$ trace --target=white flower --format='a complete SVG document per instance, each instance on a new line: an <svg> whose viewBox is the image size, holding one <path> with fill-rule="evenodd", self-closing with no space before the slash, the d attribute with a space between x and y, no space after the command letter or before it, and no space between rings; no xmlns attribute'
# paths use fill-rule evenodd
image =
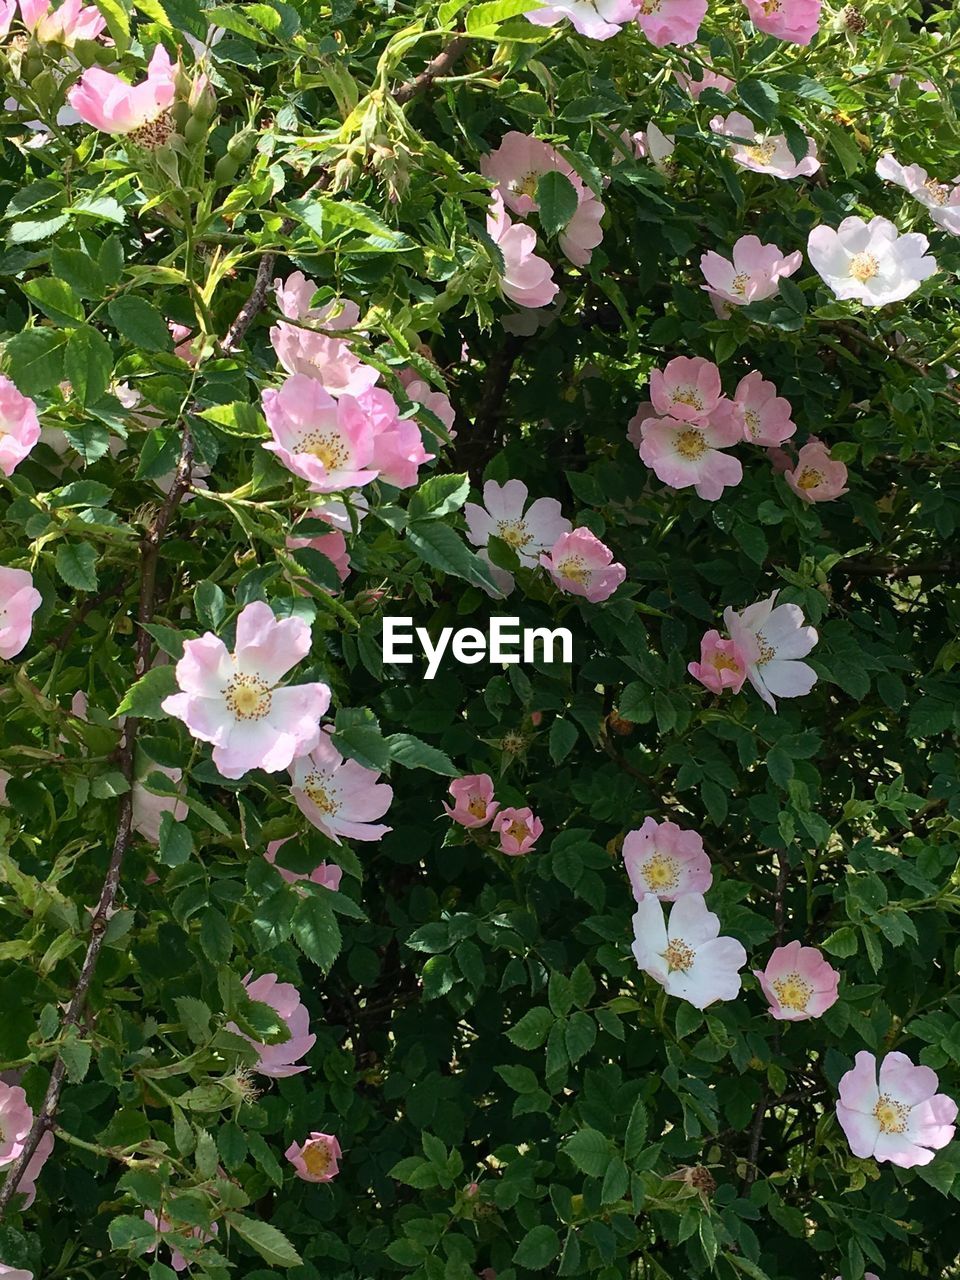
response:
<svg viewBox="0 0 960 1280"><path fill-rule="evenodd" d="M747 957L743 946L733 938L719 937L720 922L717 916L709 911L701 894L691 893L682 896L671 906L668 925L659 898L649 893L640 903L633 919L635 939L632 949L639 967L661 985L667 993L686 1000L702 1010L717 1001L735 999L741 988L740 970L746 963Z"/></svg>
<svg viewBox="0 0 960 1280"><path fill-rule="evenodd" d="M813 228L808 239L808 255L814 267L839 299L859 299L867 306L881 306L904 299L914 292L922 282L937 271L937 264L932 256L926 256L929 245L927 238L919 233L900 235L892 221L876 216L869 223L855 215L843 220L836 230L824 225Z"/></svg>
<svg viewBox="0 0 960 1280"><path fill-rule="evenodd" d="M553 498L537 498L524 513L528 492L525 483L512 478L502 486L494 481L488 481L483 488L484 507L468 502L464 508L470 541L477 546L486 547L491 536L499 537L515 550L522 565L536 568L540 554L550 550L561 535L570 532L572 525L562 515L559 502Z"/></svg>
<svg viewBox="0 0 960 1280"><path fill-rule="evenodd" d="M820 167L815 141L807 137L807 155L799 161L795 159L788 145L785 135L760 134L753 123L740 112L732 112L725 119L718 115L711 120L710 127L713 132L739 140L731 144L730 151L734 162L743 168L783 179L813 175Z"/></svg>
<svg viewBox="0 0 960 1280"><path fill-rule="evenodd" d="M876 164L876 172L878 176L903 188L930 212L931 220L952 235L960 235L960 185L956 181L951 184L941 183L929 177L925 169L916 164L904 166L890 153L885 153Z"/></svg>
<svg viewBox="0 0 960 1280"><path fill-rule="evenodd" d="M817 680L816 672L807 664L798 660L808 654L818 641L818 632L805 624L802 610L796 604L773 605L779 592L775 590L767 599L758 602L739 613L729 606L724 610L724 619L731 639L747 660L747 678L763 700L776 712L775 697L796 697L808 694Z"/></svg>
<svg viewBox="0 0 960 1280"><path fill-rule="evenodd" d="M675 135L667 135L652 120L645 130L632 134L632 142L637 158L648 158L655 168L662 173L669 174L673 172L674 167L671 157L675 150Z"/></svg>

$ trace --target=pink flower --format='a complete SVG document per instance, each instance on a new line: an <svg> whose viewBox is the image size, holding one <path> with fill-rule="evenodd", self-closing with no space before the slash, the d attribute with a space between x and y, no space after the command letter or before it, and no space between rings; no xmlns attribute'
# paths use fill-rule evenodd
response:
<svg viewBox="0 0 960 1280"><path fill-rule="evenodd" d="M444 392L435 389L412 368L407 368L400 372L400 380L409 399L419 406L430 411L443 425L449 438L453 439L457 436L454 427L456 415L449 398Z"/></svg>
<svg viewBox="0 0 960 1280"><path fill-rule="evenodd" d="M746 660L733 641L721 639L717 630L709 630L702 637L700 662L690 662L687 669L691 675L713 693L720 694L727 688L738 694L746 678Z"/></svg>
<svg viewBox="0 0 960 1280"><path fill-rule="evenodd" d="M328 497L320 498L317 502L306 514L309 518L321 520L344 533L353 533L355 528L359 528L369 511L368 501L362 493L349 493L349 504L340 498Z"/></svg>
<svg viewBox="0 0 960 1280"><path fill-rule="evenodd" d="M0 1263L0 1280L34 1280L34 1273L23 1269L12 1268ZM0 29L0 35L4 34Z"/></svg>
<svg viewBox="0 0 960 1280"><path fill-rule="evenodd" d="M168 113L175 96L175 69L162 45L157 44L150 61L147 77L141 84L132 86L116 75L95 66L84 71L79 82L67 92L68 101L86 123L103 132L128 136L139 145L154 147L165 142L172 128Z"/></svg>
<svg viewBox="0 0 960 1280"><path fill-rule="evenodd" d="M327 734L322 734L319 742L308 756L300 756L291 767L291 793L299 809L311 823L339 845L341 836L362 841L376 841L393 828L375 824L374 820L383 816L392 803L393 791L389 785L377 781L380 774L340 755Z"/></svg>
<svg viewBox="0 0 960 1280"><path fill-rule="evenodd" d="M569 179L577 195L578 206L566 228L559 235L560 247L569 260L580 266L588 264L593 250L602 240L600 221L603 215L603 204L584 183L569 163L550 145L534 137L511 131L504 136L499 147L481 159L480 167L483 175L495 182L505 205L522 217L538 210L535 195L539 180L546 172L557 171Z"/></svg>
<svg viewBox="0 0 960 1280"><path fill-rule="evenodd" d="M540 563L549 573L555 585L565 593L583 597L593 604L609 598L626 578L626 569L621 563L613 561L613 553L587 528L578 528L560 535L548 554L540 554Z"/></svg>
<svg viewBox="0 0 960 1280"><path fill-rule="evenodd" d="M854 1155L860 1158L872 1158L878 1162L888 1161L903 1168L929 1164L934 1158L934 1152L946 1146L953 1139L958 1108L953 1099L937 1092L940 1080L930 1067L914 1065L904 1053L896 1052L886 1054L879 1067L879 1082L875 1055L861 1050L856 1056L854 1067L841 1078L836 1113Z"/></svg>
<svg viewBox="0 0 960 1280"><path fill-rule="evenodd" d="M654 121L650 121L645 130L623 136L631 142L636 157L648 159L659 172L670 175L675 169L675 164L670 160L675 150L675 135L665 134Z"/></svg>
<svg viewBox="0 0 960 1280"><path fill-rule="evenodd" d="M188 806L177 797L163 794L156 794L147 789L142 780L134 781L132 800L133 812L132 825L150 844L159 845L161 821L164 813L171 813L174 823L182 823L189 813ZM182 781L182 771L178 768L172 768L152 763L149 771L161 773L176 785Z"/></svg>
<svg viewBox="0 0 960 1280"><path fill-rule="evenodd" d="M350 562L344 534L337 529L328 533L311 537L301 537L291 536L286 539L287 548L293 550L308 547L318 551L332 563L342 584L350 573Z"/></svg>
<svg viewBox="0 0 960 1280"><path fill-rule="evenodd" d="M709 123L713 132L736 139L730 148L732 158L740 167L783 179L811 175L821 168L814 139L807 138L808 147L806 156L798 162L794 157L784 135L759 134L755 125L742 113L732 112L725 119L718 115Z"/></svg>
<svg viewBox="0 0 960 1280"><path fill-rule="evenodd" d="M351 301L335 299L317 308L311 306L312 300L318 289L316 282L308 278L300 271L295 271L284 280L274 279L274 287L280 312L290 320L309 320L320 328L334 330L353 328L358 324L360 316L359 307Z"/></svg>
<svg viewBox="0 0 960 1280"><path fill-rule="evenodd" d="M41 593L34 588L32 576L28 571L0 566L0 658L9 660L19 654L28 643L32 630L32 616L42 603Z"/></svg>
<svg viewBox="0 0 960 1280"><path fill-rule="evenodd" d="M633 0L555 0L543 9L534 9L523 16L530 22L535 22L538 27L554 27L565 18L569 18L574 30L591 40L608 40L618 32L623 24L630 21L636 11Z"/></svg>
<svg viewBox="0 0 960 1280"><path fill-rule="evenodd" d="M890 153L885 153L876 164L876 174L885 180L899 185L927 209L932 220L950 234L960 235L960 183L945 184L929 177L927 171L918 164L904 166Z"/></svg>
<svg viewBox="0 0 960 1280"><path fill-rule="evenodd" d="M533 229L522 224L512 224L507 214L499 191L494 191L490 211L487 216L487 232L500 249L505 264L500 286L505 296L522 307L537 308L548 305L560 290L553 280L553 268L548 261L536 255L537 237Z"/></svg>
<svg viewBox="0 0 960 1280"><path fill-rule="evenodd" d="M510 856L521 856L531 851L544 830L542 821L535 816L529 807L522 808L503 808L494 816L491 830L500 836L498 851Z"/></svg>
<svg viewBox="0 0 960 1280"><path fill-rule="evenodd" d="M722 397L720 371L714 363L701 357L680 357L670 360L663 370L653 370L650 375L650 393L654 409L662 416L688 422L703 422L714 412Z"/></svg>
<svg viewBox="0 0 960 1280"><path fill-rule="evenodd" d="M707 12L707 0L639 0L639 7L636 13L636 20L646 36L655 46L662 47L669 44L682 45L690 44L696 41L700 26Z"/></svg>
<svg viewBox="0 0 960 1280"><path fill-rule="evenodd" d="M744 0L749 16L758 30L786 41L804 45L808 44L817 32L820 20L821 0Z"/></svg>
<svg viewBox="0 0 960 1280"><path fill-rule="evenodd" d="M628 832L623 843L622 855L635 899L638 903L649 893L663 901L673 901L688 893L704 894L710 887L713 879L710 860L704 851L702 838L696 831L683 829L669 820L660 823L648 816L640 829Z"/></svg>
<svg viewBox="0 0 960 1280"><path fill-rule="evenodd" d="M24 1090L19 1086L12 1086L0 1081L0 1169L13 1164L20 1156L23 1151L34 1120L33 1112L28 1104Z"/></svg>
<svg viewBox="0 0 960 1280"><path fill-rule="evenodd" d="M510 479L501 486L495 481L486 481L483 491L484 507L468 501L464 508L467 525L467 537L475 546L486 547L491 536L496 536L513 548L522 565L535 568L543 552L553 546L561 535L570 532L572 525L562 514L560 503L554 498L538 498L524 511L528 497L528 487L520 480Z"/></svg>
<svg viewBox="0 0 960 1280"><path fill-rule="evenodd" d="M639 405L635 414L628 424L627 431L627 437L630 443L639 450L643 440L643 424L649 420L658 418L658 414L650 402L644 402Z"/></svg>
<svg viewBox="0 0 960 1280"><path fill-rule="evenodd" d="M326 392L335 397L358 396L376 383L381 375L377 369L361 360L352 350L347 340L330 336L281 321L270 329L270 339L280 363L288 373L304 375L318 382Z"/></svg>
<svg viewBox="0 0 960 1280"><path fill-rule="evenodd" d="M796 1021L819 1017L837 1001L840 975L825 959L819 949L803 946L797 939L774 950L764 971L753 970L769 1003L771 1016L777 1020Z"/></svg>
<svg viewBox="0 0 960 1280"><path fill-rule="evenodd" d="M21 394L13 382L0 374L0 470L6 476L10 476L16 468L29 454L40 438L41 430L36 406L33 400Z"/></svg>
<svg viewBox="0 0 960 1280"><path fill-rule="evenodd" d="M41 1137L34 1153L25 1168L19 1184L17 1193L24 1198L22 1206L23 1210L31 1208L36 1198L36 1184L55 1144L54 1134L49 1130L45 1130ZM5 1273L0 1269L0 1278Z"/></svg>
<svg viewBox="0 0 960 1280"><path fill-rule="evenodd" d="M339 1174L338 1162L342 1157L341 1147L335 1136L317 1132L312 1132L302 1145L293 1142L284 1154L294 1168L298 1177L305 1181L315 1183L327 1183Z"/></svg>
<svg viewBox="0 0 960 1280"><path fill-rule="evenodd" d="M278 621L267 604L255 601L244 608L237 619L235 652L231 655L222 640L211 632L185 642L183 655L175 668L180 693L164 699L162 710L182 720L195 738L213 744L213 762L224 777L234 779L257 767L271 773L288 768L293 760L312 751L320 740L320 720L330 705L330 687L320 682L280 687L280 679L310 651L311 629L302 619L292 617Z"/></svg>
<svg viewBox="0 0 960 1280"><path fill-rule="evenodd" d="M877 307L905 299L917 290L921 284L938 270L937 261L927 253L929 246L927 237L918 233L900 234L894 223L884 217L875 217L868 222L858 216L844 218L836 229L823 225L815 227L808 236L807 250L811 263L838 299L858 299L863 305Z"/></svg>
<svg viewBox="0 0 960 1280"><path fill-rule="evenodd" d="M293 837L286 838L268 843L264 856L268 862L275 866L278 873L289 885L305 881L320 885L333 891L338 891L343 872L339 866L322 862L310 873L297 873L275 864L278 850Z"/></svg>
<svg viewBox="0 0 960 1280"><path fill-rule="evenodd" d="M380 481L401 489L417 484L419 467L434 458L433 454L426 452L418 423L413 417L401 418L399 407L391 394L380 388L372 388L361 395L357 401L372 428L373 450L372 466L378 472Z"/></svg>
<svg viewBox="0 0 960 1280"><path fill-rule="evenodd" d="M634 940L632 950L639 967L663 987L667 994L683 998L699 1009L704 1009L719 1000L734 1000L741 989L740 969L746 964L746 953L742 945L733 938L719 936L720 921L716 915L708 911L702 893L685 893L671 906L668 924L660 900L654 894L645 894L633 918Z"/></svg>
<svg viewBox="0 0 960 1280"><path fill-rule="evenodd" d="M17 0L0 0L0 39L6 38L17 10Z"/></svg>
<svg viewBox="0 0 960 1280"><path fill-rule="evenodd" d="M785 481L801 500L808 503L831 501L846 493L847 468L842 462L831 460L829 449L817 437L810 437L806 444L800 449L796 465L793 469L785 472Z"/></svg>
<svg viewBox="0 0 960 1280"><path fill-rule="evenodd" d="M55 9L51 11L50 0L20 0L20 13L24 25L42 43L55 42L72 48L77 40L95 40L107 26L105 20L94 7L81 5L81 0L65 0Z"/></svg>
<svg viewBox="0 0 960 1280"><path fill-rule="evenodd" d="M447 816L466 828L475 828L487 825L493 817L499 807L494 798L494 785L490 776L485 774L463 776L450 783L449 791L454 801L452 808L444 802L444 808Z"/></svg>
<svg viewBox="0 0 960 1280"><path fill-rule="evenodd" d="M374 433L369 416L353 396L344 396L336 401L315 378L296 373L286 379L278 390L268 389L261 394L267 424L274 438L262 447L275 453L285 467L308 481L313 492L331 492L366 484L377 477L377 468L373 465Z"/></svg>
<svg viewBox="0 0 960 1280"><path fill-rule="evenodd" d="M724 618L730 637L747 662L747 678L764 701L776 712L775 697L791 698L808 694L817 680L816 672L807 664L799 660L808 654L818 641L818 632L812 627L805 625L802 610L795 604L774 605L778 593L776 589L767 599L758 602L739 613L729 606L724 610Z"/></svg>
<svg viewBox="0 0 960 1280"><path fill-rule="evenodd" d="M722 257L714 251L708 251L699 260L706 283L703 287L714 299L733 305L741 306L775 296L779 290L779 280L794 273L803 262L800 250L784 257L776 244L764 244L754 235L746 235L737 240L733 248L732 261Z"/></svg>
<svg viewBox="0 0 960 1280"><path fill-rule="evenodd" d="M168 320L167 327L174 342L174 354L192 366L197 365L199 358L199 352L194 349L193 343L192 330L187 326Z"/></svg>
<svg viewBox="0 0 960 1280"><path fill-rule="evenodd" d="M694 486L698 496L707 501L716 501L725 488L738 485L742 479L742 466L739 460L721 451L741 439L741 425L727 402L726 407L715 411L713 419L697 421L677 421L672 418L648 418L641 424L642 440L639 450L640 458L662 482L676 489Z"/></svg>
<svg viewBox="0 0 960 1280"><path fill-rule="evenodd" d="M307 1065L294 1065L312 1049L317 1037L309 1032L309 1015L295 986L280 982L274 972L251 981L252 974L248 974L243 982L247 997L252 1001L265 1004L275 1011L288 1028L290 1038L282 1043L270 1045L260 1043L245 1034L234 1023L227 1023L227 1029L247 1040L258 1052L258 1061L254 1069L260 1074L273 1078L285 1078L308 1070Z"/></svg>
<svg viewBox="0 0 960 1280"><path fill-rule="evenodd" d="M740 381L732 398L743 424L743 437L746 441L768 447L778 446L795 433L797 425L791 420L792 407L789 401L778 396L776 386L771 382L764 380L760 371L753 370Z"/></svg>
<svg viewBox="0 0 960 1280"><path fill-rule="evenodd" d="M161 1237L168 1234L174 1234L194 1240L201 1244L211 1241L218 1235L218 1223L212 1223L209 1232L197 1226L190 1226L175 1224L163 1217L159 1218L152 1210L146 1210L143 1216L145 1221L155 1229ZM189 1268L190 1264L181 1252L172 1244L167 1244L170 1251L170 1264L173 1270L179 1273ZM150 1253L156 1253L159 1242L146 1251Z"/></svg>
<svg viewBox="0 0 960 1280"><path fill-rule="evenodd" d="M713 88L726 95L735 85L734 81L723 75L712 70L709 65L709 59L704 58L706 65L697 69L700 78L694 79L689 64L683 61L684 71L675 71L674 76L679 86L685 89L694 101L698 101L703 91L709 88Z"/></svg>

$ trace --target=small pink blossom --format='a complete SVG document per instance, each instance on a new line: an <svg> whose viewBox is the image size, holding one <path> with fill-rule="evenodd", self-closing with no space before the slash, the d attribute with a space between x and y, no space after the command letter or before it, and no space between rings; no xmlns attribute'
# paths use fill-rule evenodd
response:
<svg viewBox="0 0 960 1280"><path fill-rule="evenodd" d="M533 229L520 223L514 225L507 214L499 191L495 191L492 197L490 211L487 216L487 233L500 249L505 264L500 284L504 295L518 305L527 308L539 308L548 305L560 290L553 280L553 269L550 263L536 254L537 237Z"/></svg>
<svg viewBox="0 0 960 1280"><path fill-rule="evenodd" d="M262 392L263 410L274 440L262 446L275 454L284 466L307 481L314 492L331 492L364 485L376 478L378 468L373 464L374 432L369 415L354 397L345 395L336 401L316 379L299 373L286 378L279 390L269 389Z"/></svg>
<svg viewBox="0 0 960 1280"><path fill-rule="evenodd" d="M13 1164L21 1155L33 1123L34 1117L23 1089L17 1085L11 1086L0 1080L0 1169Z"/></svg>
<svg viewBox="0 0 960 1280"><path fill-rule="evenodd" d="M17 10L17 0L0 0L0 39L6 38Z"/></svg>
<svg viewBox="0 0 960 1280"><path fill-rule="evenodd" d="M691 675L713 693L720 694L728 688L734 693L738 693L746 680L746 659L731 640L721 639L717 630L709 630L702 637L700 662L690 662L687 669Z"/></svg>
<svg viewBox="0 0 960 1280"><path fill-rule="evenodd" d="M691 44L697 40L700 26L707 12L707 0L639 0L636 10L636 20L646 36L655 46L662 47L669 44L680 45Z"/></svg>
<svg viewBox="0 0 960 1280"><path fill-rule="evenodd" d="M342 878L342 869L335 864L322 862L310 873L296 873L276 864L278 850L293 837L286 838L269 842L264 855L267 861L274 865L280 876L291 885L303 882L316 884L334 891L338 891Z"/></svg>
<svg viewBox="0 0 960 1280"><path fill-rule="evenodd" d="M636 412L629 422L627 429L627 439L638 451L643 441L643 424L649 420L660 417L650 402L643 402L638 407Z"/></svg>
<svg viewBox="0 0 960 1280"><path fill-rule="evenodd" d="M494 798L494 784L489 774L465 775L451 782L449 791L454 803L452 807L444 803L444 809L447 816L466 828L475 828L487 825L500 807Z"/></svg>
<svg viewBox="0 0 960 1280"><path fill-rule="evenodd" d="M927 209L932 221L950 234L960 235L960 182L942 183L929 177L927 170L916 164L904 166L890 153L885 153L876 164L876 172L878 176L901 187Z"/></svg>
<svg viewBox="0 0 960 1280"><path fill-rule="evenodd" d="M818 949L803 946L797 939L774 950L764 971L753 970L770 1005L769 1012L773 1018L782 1021L799 1021L822 1016L837 1001L840 975L826 960Z"/></svg>
<svg viewBox="0 0 960 1280"><path fill-rule="evenodd" d="M290 536L286 540L287 548L293 550L308 547L319 552L333 564L340 582L344 583L350 572L350 564L349 555L344 534L338 530L331 530L329 533L307 537Z"/></svg>
<svg viewBox="0 0 960 1280"><path fill-rule="evenodd" d="M948 1145L954 1137L958 1106L949 1096L937 1093L939 1082L937 1074L929 1067L916 1065L902 1052L887 1053L879 1065L879 1079L875 1055L861 1050L856 1056L854 1067L840 1079L836 1114L854 1155L860 1158L872 1158L878 1162L888 1161L903 1168L926 1165L934 1159L934 1152Z"/></svg>
<svg viewBox="0 0 960 1280"><path fill-rule="evenodd" d="M812 503L834 500L847 492L846 483L848 472L843 462L831 459L829 448L816 437L810 437L806 444L800 449L796 465L785 473L785 481L803 502Z"/></svg>
<svg viewBox="0 0 960 1280"><path fill-rule="evenodd" d="M457 433L454 426L456 418L455 411L449 398L444 392L437 390L425 380L412 368L406 368L400 372L400 380L409 399L419 406L430 411L443 425L450 440L454 439Z"/></svg>
<svg viewBox="0 0 960 1280"><path fill-rule="evenodd" d="M357 403L366 416L372 430L373 446L372 467L376 470L381 481L400 489L409 488L418 482L419 467L432 460L436 456L425 450L420 428L415 418L403 417L394 397L383 388L371 388L358 397Z"/></svg>
<svg viewBox="0 0 960 1280"><path fill-rule="evenodd" d="M793 43L807 45L817 33L820 21L822 0L744 0L750 18L759 31Z"/></svg>
<svg viewBox="0 0 960 1280"><path fill-rule="evenodd" d="M754 370L740 381L734 394L733 403L743 423L743 438L748 442L768 447L776 447L795 434L796 426L791 417L792 407L789 401L778 396L776 386L771 382L765 380L759 371Z"/></svg>
<svg viewBox="0 0 960 1280"><path fill-rule="evenodd" d="M308 1070L307 1065L295 1065L313 1048L317 1037L309 1031L309 1015L294 984L280 982L276 973L265 974L251 982L252 973L246 976L243 982L247 997L252 1001L265 1004L275 1011L288 1028L289 1038L285 1042L271 1045L258 1042L242 1032L234 1023L227 1023L227 1029L247 1040L258 1053L258 1061L254 1069L260 1074L273 1078L285 1078Z"/></svg>
<svg viewBox="0 0 960 1280"><path fill-rule="evenodd" d="M376 841L392 829L388 826L377 825L374 820L383 816L392 802L394 792L388 784L377 782L381 774L350 759L344 759L334 746L328 734L322 734L319 742L310 754L295 760L291 768L291 794L299 809L311 823L339 845L341 836L362 841Z"/></svg>
<svg viewBox="0 0 960 1280"><path fill-rule="evenodd" d="M747 678L756 691L772 710L776 711L775 697L790 698L807 695L818 679L813 668L799 660L806 656L818 642L818 633L813 627L806 625L801 608L794 604L774 605L779 591L775 590L767 599L757 602L739 613L729 606L724 610L724 618L730 637L747 662Z"/></svg>
<svg viewBox="0 0 960 1280"><path fill-rule="evenodd" d="M335 1136L317 1132L312 1132L302 1145L294 1141L286 1151L284 1156L293 1166L298 1177L305 1181L315 1183L327 1183L340 1173L338 1162L342 1157L341 1147Z"/></svg>
<svg viewBox="0 0 960 1280"><path fill-rule="evenodd" d="M524 14L530 22L540 26L552 27L567 18L576 31L590 39L606 40L618 33L622 25L631 19L635 12L634 0L555 0L550 4Z"/></svg>
<svg viewBox="0 0 960 1280"><path fill-rule="evenodd" d="M555 585L565 593L583 597L592 603L602 602L610 597L626 578L626 568L620 563L614 561L612 551L585 527L561 534L547 554L540 554L540 563L549 573Z"/></svg>
<svg viewBox="0 0 960 1280"><path fill-rule="evenodd" d="M132 136L133 141L154 145L164 140L170 128L166 115L175 97L175 68L162 45L157 44L151 58L146 79L133 87L118 76L95 66L84 71L79 82L68 91L67 99L83 121L102 132Z"/></svg>
<svg viewBox="0 0 960 1280"><path fill-rule="evenodd" d="M351 348L348 341L281 321L270 329L270 340L280 364L288 373L306 376L316 381L330 395L336 397L350 396L357 397L376 384L380 376L379 370L361 360Z"/></svg>
<svg viewBox="0 0 960 1280"><path fill-rule="evenodd" d="M31 1208L36 1198L37 1189L36 1184L43 1169L53 1150L55 1143L54 1134L49 1130L45 1130L38 1143L35 1152L27 1164L19 1183L17 1193L24 1198L22 1205L23 1210ZM4 1273L0 1269L0 1278Z"/></svg>
<svg viewBox="0 0 960 1280"><path fill-rule="evenodd" d="M572 525L562 514L560 503L555 498L538 498L527 509L528 489L519 479L509 479L502 486L495 481L486 481L483 491L484 506L468 502L464 507L468 540L478 547L486 547L491 537L496 536L513 548L523 566L536 567L543 553L553 546L561 535L570 532Z"/></svg>
<svg viewBox="0 0 960 1280"><path fill-rule="evenodd" d="M33 615L42 603L42 596L33 585L32 575L28 571L0 566L0 658L8 660L19 654L30 640Z"/></svg>
<svg viewBox="0 0 960 1280"><path fill-rule="evenodd" d="M814 139L807 138L807 155L799 161L795 159L784 135L761 134L752 122L740 112L732 112L725 118L718 115L709 123L713 132L736 139L729 148L734 162L743 168L782 179L790 179L800 176L810 176L821 168Z"/></svg>
<svg viewBox="0 0 960 1280"><path fill-rule="evenodd" d="M236 779L255 767L272 773L288 768L293 760L312 751L320 740L320 720L330 705L330 688L319 682L280 687L282 677L311 650L311 629L302 619L291 617L278 621L267 603L253 602L245 607L237 619L235 652L231 655L222 640L211 632L185 642L183 656L176 665L177 684L181 692L164 699L162 710L182 720L195 738L213 744L213 762L224 777Z"/></svg>
<svg viewBox="0 0 960 1280"><path fill-rule="evenodd" d="M12 1268L0 1263L0 1280L34 1280L34 1273L23 1269ZM0 30L0 36L4 33Z"/></svg>
<svg viewBox="0 0 960 1280"><path fill-rule="evenodd" d="M799 250L785 257L775 243L763 244L756 235L746 235L737 240L734 246L731 261L711 250L701 256L700 264L706 283L702 288L710 294L715 306L719 303L740 306L773 297L779 292L779 279L793 275L802 263L802 254Z"/></svg>
<svg viewBox="0 0 960 1280"><path fill-rule="evenodd" d="M687 62L683 62L684 71L675 71L674 74L677 84L686 91L694 101L698 101L704 90L712 88L727 95L734 86L736 82L717 72L713 71L709 64L709 59L704 58L705 65L696 69L699 78L694 79L692 70Z"/></svg>
<svg viewBox="0 0 960 1280"><path fill-rule="evenodd" d="M642 440L638 455L663 483L675 489L694 487L698 496L707 501L717 501L726 487L734 487L741 482L743 473L740 460L722 451L741 439L741 427L738 417L730 409L728 401L709 420L691 421L678 421L672 418L648 418L641 424Z"/></svg>
<svg viewBox="0 0 960 1280"><path fill-rule="evenodd" d="M35 402L21 393L9 378L0 375L0 471L6 476L10 476L16 468L28 455L40 439L41 430Z"/></svg>
<svg viewBox="0 0 960 1280"><path fill-rule="evenodd" d="M287 319L297 321L306 320L323 329L334 330L357 327L360 317L359 307L353 301L334 299L317 308L312 307L312 300L318 289L316 282L308 278L300 271L295 271L284 280L274 279L274 288L279 309Z"/></svg>
<svg viewBox="0 0 960 1280"><path fill-rule="evenodd" d="M132 797L132 825L150 844L159 845L161 821L164 813L170 813L175 823L182 823L189 813L188 807L179 797L163 794L155 794L146 787L142 780L134 781ZM182 778L182 770L152 763L149 771L164 774L174 785L179 785Z"/></svg>
<svg viewBox="0 0 960 1280"><path fill-rule="evenodd" d="M508 807L499 810L493 819L491 830L499 836L498 850L509 856L521 856L531 851L544 830L543 824L539 818L535 816L529 807L519 808Z"/></svg>
<svg viewBox="0 0 960 1280"><path fill-rule="evenodd" d="M670 360L663 370L653 370L650 375L650 393L653 407L660 415L682 421L702 422L711 416L722 398L720 373L716 364L701 357L680 357Z"/></svg>
<svg viewBox="0 0 960 1280"><path fill-rule="evenodd" d="M192 366L196 366L199 360L199 353L194 347L194 341L191 328L168 319L167 326L174 343L174 354Z"/></svg>
<svg viewBox="0 0 960 1280"><path fill-rule="evenodd" d="M77 40L94 40L105 30L106 22L97 9L91 6L82 6L81 0L64 0L56 9L51 9L50 0L20 0L20 11L23 24L42 43L55 42L72 49Z"/></svg>
<svg viewBox="0 0 960 1280"><path fill-rule="evenodd" d="M218 1223L212 1223L209 1232L197 1226L192 1226L175 1224L163 1217L158 1218L152 1210L146 1210L143 1216L145 1221L155 1229L161 1237L168 1234L175 1234L196 1241L201 1244L211 1242L218 1234ZM170 1251L170 1264L173 1270L179 1273L189 1268L190 1264L181 1252L172 1244L167 1244ZM147 1252L155 1254L159 1245L154 1244Z"/></svg>
<svg viewBox="0 0 960 1280"><path fill-rule="evenodd" d="M638 903L649 893L663 901L673 901L688 893L704 894L710 887L713 879L710 860L704 850L702 837L696 831L684 829L668 819L660 823L648 816L639 830L628 831L623 844L622 855L635 899Z"/></svg>
<svg viewBox="0 0 960 1280"><path fill-rule="evenodd" d="M676 899L669 911L669 919L665 919L663 906L656 895L648 893L639 902L633 919L634 939L632 950L638 966L664 988L667 994L684 999L700 1010L718 1001L734 1000L741 989L740 969L746 964L746 953L741 943L731 937L719 937L720 922L718 917L707 909L702 893L686 893Z"/></svg>

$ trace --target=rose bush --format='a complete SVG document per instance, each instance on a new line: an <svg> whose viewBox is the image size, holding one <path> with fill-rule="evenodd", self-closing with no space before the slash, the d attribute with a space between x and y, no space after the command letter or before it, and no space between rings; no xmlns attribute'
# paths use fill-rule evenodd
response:
<svg viewBox="0 0 960 1280"><path fill-rule="evenodd" d="M202 4L197 0L0 0L3 94L0 410L0 1273L11 1277L380 1280L747 1278L954 1276L960 1191L958 975L958 424L957 13L909 0L661 0ZM383 617L438 631L515 615L526 628L570 628L574 661L399 666L382 656Z"/></svg>

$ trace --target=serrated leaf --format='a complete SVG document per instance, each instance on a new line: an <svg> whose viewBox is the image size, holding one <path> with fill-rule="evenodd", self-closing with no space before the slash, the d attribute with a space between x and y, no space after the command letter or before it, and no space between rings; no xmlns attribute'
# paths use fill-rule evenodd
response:
<svg viewBox="0 0 960 1280"><path fill-rule="evenodd" d="M130 714L138 718L159 719L166 717L161 705L165 698L177 692L177 685L174 667L167 665L152 668L126 692L114 715Z"/></svg>
<svg viewBox="0 0 960 1280"><path fill-rule="evenodd" d="M539 208L539 217L542 228L547 235L554 235L566 227L578 207L577 193L571 181L563 174L556 170L549 170L540 177L536 190L536 201Z"/></svg>
<svg viewBox="0 0 960 1280"><path fill-rule="evenodd" d="M61 543L58 548L55 559L56 570L61 579L74 589L92 592L97 591L98 583L96 568L97 556L94 547L86 543Z"/></svg>
<svg viewBox="0 0 960 1280"><path fill-rule="evenodd" d="M302 1260L296 1250L284 1234L271 1224L258 1219L244 1217L234 1212L229 1212L224 1216L230 1227L270 1265L284 1267L293 1267L302 1265Z"/></svg>

